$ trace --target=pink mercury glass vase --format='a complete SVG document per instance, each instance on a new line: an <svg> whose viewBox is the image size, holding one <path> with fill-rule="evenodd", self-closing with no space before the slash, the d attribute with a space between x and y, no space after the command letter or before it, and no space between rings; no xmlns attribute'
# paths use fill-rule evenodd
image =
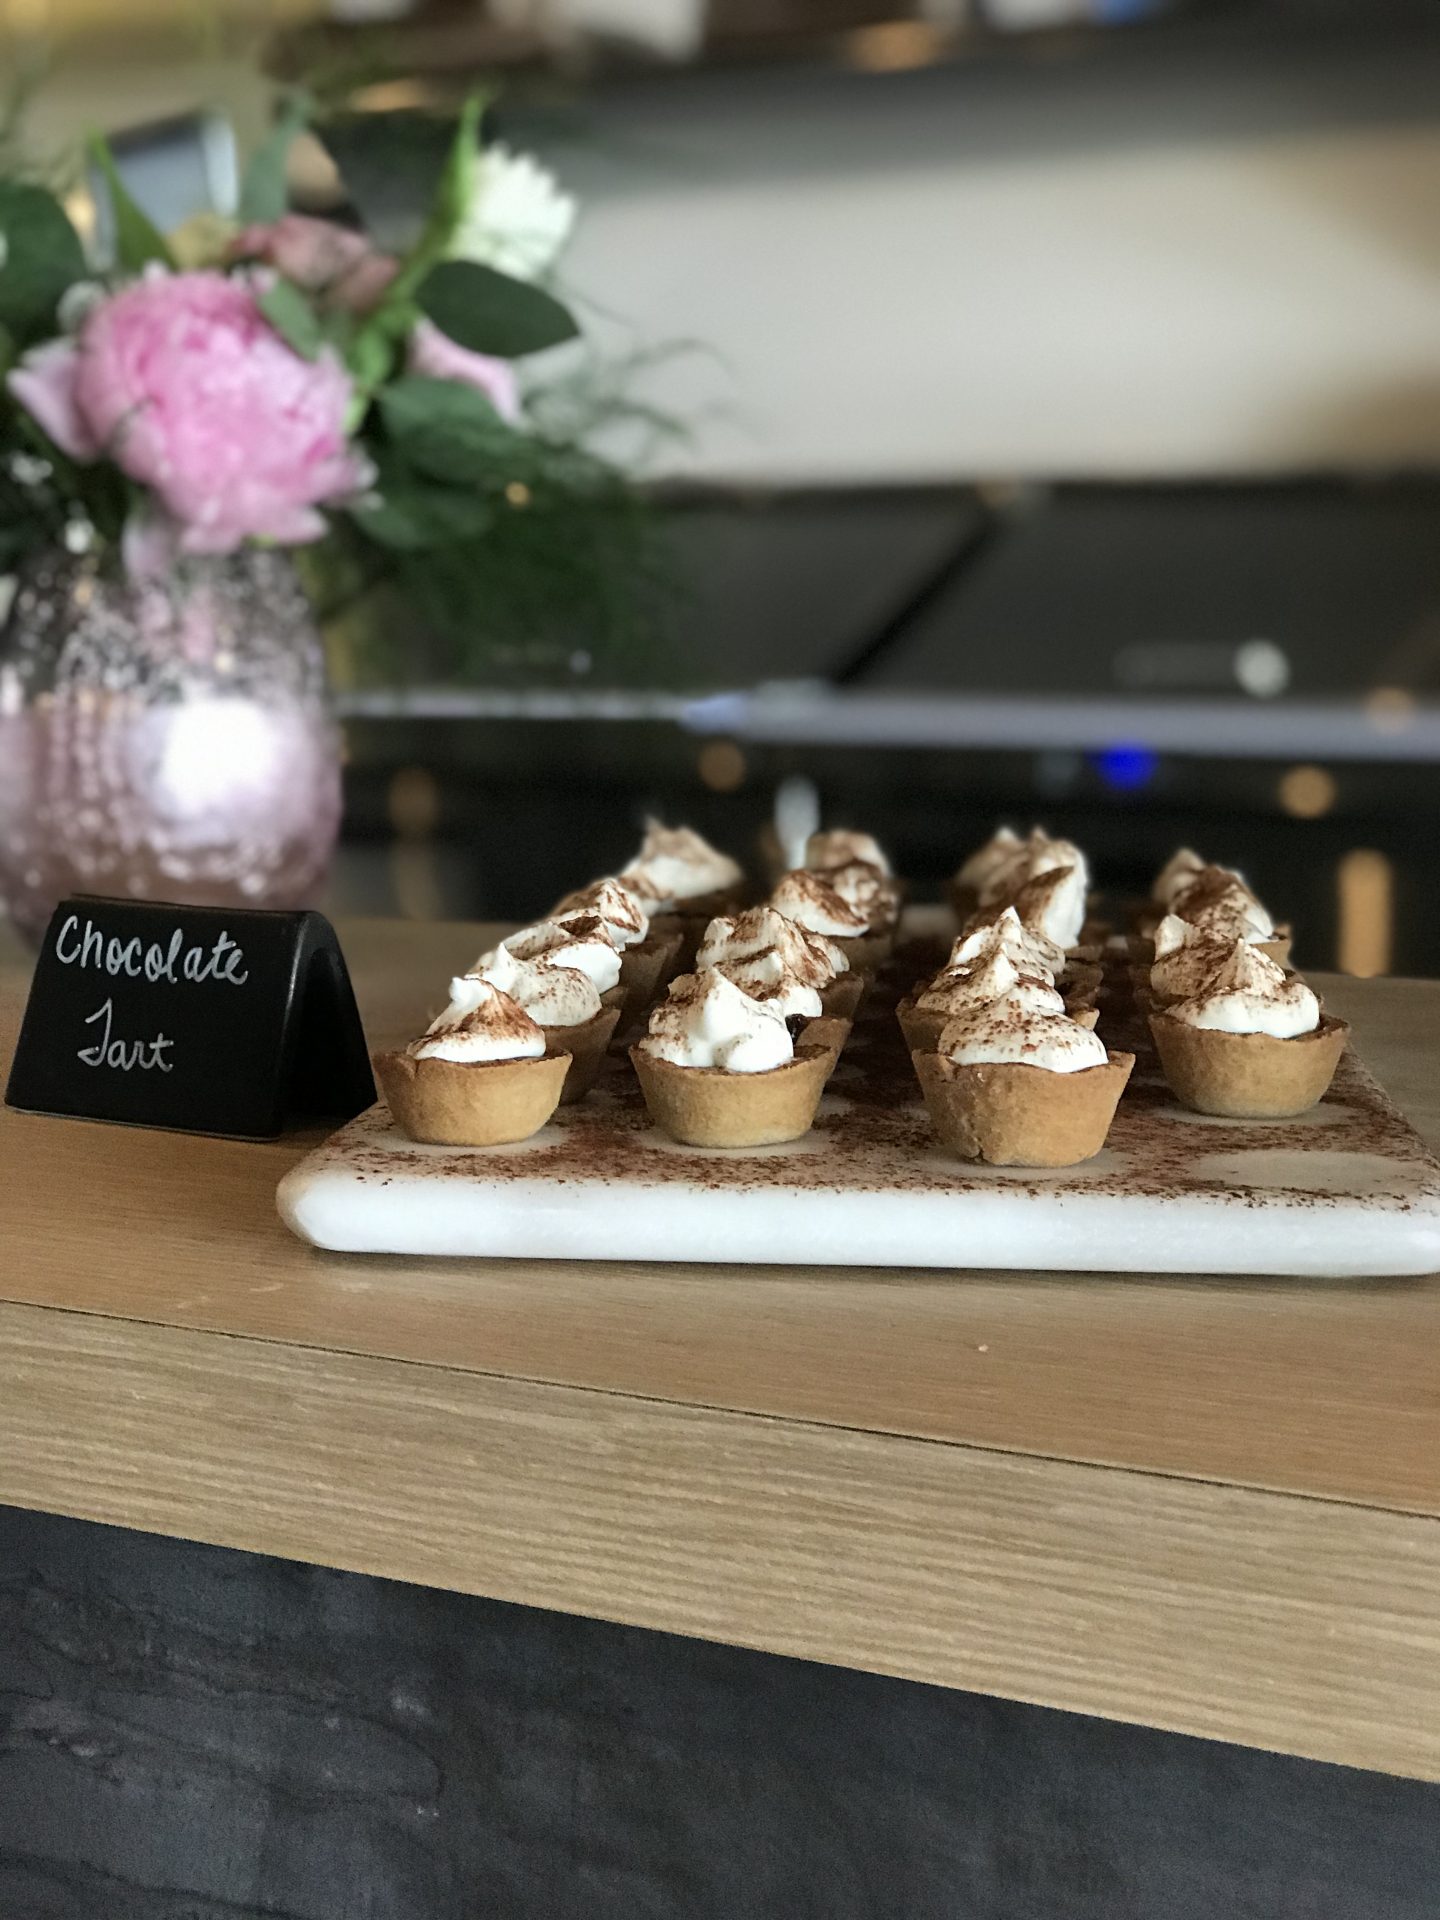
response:
<svg viewBox="0 0 1440 1920"><path fill-rule="evenodd" d="M243 550L227 557L188 561L173 578L141 584L128 579L114 561L57 552L36 557L22 573L0 641L0 897L23 935L38 942L55 902L75 892L221 906L290 907L310 903L328 874L341 812L340 738L329 701L321 641L290 559L272 550Z"/></svg>

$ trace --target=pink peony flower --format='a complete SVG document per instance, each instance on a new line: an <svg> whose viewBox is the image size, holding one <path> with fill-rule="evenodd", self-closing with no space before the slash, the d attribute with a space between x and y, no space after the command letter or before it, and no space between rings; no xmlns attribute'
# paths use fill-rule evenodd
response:
<svg viewBox="0 0 1440 1920"><path fill-rule="evenodd" d="M230 258L258 261L274 267L280 274L304 290L318 296L323 305L357 314L368 313L378 304L400 268L397 260L374 249L363 235L334 223L291 213L270 225L253 225L243 230L230 245Z"/></svg>
<svg viewBox="0 0 1440 1920"><path fill-rule="evenodd" d="M319 505L353 495L370 482L369 465L348 445L345 428L352 382L333 356L307 361L293 351L265 321L249 283L214 272L175 274L153 268L145 277L92 308L75 340L46 345L10 376L11 389L63 451L80 460L110 456L128 476L151 489L160 508L175 523L176 543L182 552L228 552L250 537L299 545L325 532Z"/></svg>
<svg viewBox="0 0 1440 1920"><path fill-rule="evenodd" d="M516 375L510 362L462 348L428 319L421 319L410 333L407 360L408 370L415 375L458 382L478 390L488 397L501 418L512 425L520 418L520 398Z"/></svg>
<svg viewBox="0 0 1440 1920"><path fill-rule="evenodd" d="M61 338L34 350L7 376L8 389L61 451L77 461L88 462L98 458L102 449L77 407L74 379L79 357L74 339Z"/></svg>

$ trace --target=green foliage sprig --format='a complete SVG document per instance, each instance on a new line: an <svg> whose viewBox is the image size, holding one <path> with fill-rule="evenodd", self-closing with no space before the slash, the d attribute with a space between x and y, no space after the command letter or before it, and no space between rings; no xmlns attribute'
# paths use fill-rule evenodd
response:
<svg viewBox="0 0 1440 1920"><path fill-rule="evenodd" d="M628 476L592 446L593 429L622 409L614 404L582 425L542 405L549 382L530 387L533 404L519 421L506 418L480 385L408 371L408 344L417 327L432 326L464 352L512 363L579 340L576 318L549 287L464 254L457 243L487 161L481 141L482 99L466 103L418 236L373 299L352 303L292 268L267 236L285 219L288 156L312 104L300 93L284 101L272 133L248 161L239 198L240 225L220 229L214 257L195 261L193 236L163 234L129 192L104 138L92 137L86 154L110 204L114 262L97 272L56 194L14 164L0 168L0 372L60 336L82 307L146 271L253 272L258 306L271 327L304 359L333 354L353 383L349 431L367 454L375 479L365 494L327 509L331 533L302 557L322 608L341 608L364 674L485 674L502 657L618 659L645 643L659 566L647 509ZM0 569L77 531L115 547L144 495L117 460L69 460L12 395L0 396ZM353 233L341 235L352 252L366 252Z"/></svg>

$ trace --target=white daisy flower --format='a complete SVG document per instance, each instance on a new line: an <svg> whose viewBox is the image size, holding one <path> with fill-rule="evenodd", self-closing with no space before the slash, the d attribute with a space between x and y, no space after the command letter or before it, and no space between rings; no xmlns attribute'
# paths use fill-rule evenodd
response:
<svg viewBox="0 0 1440 1920"><path fill-rule="evenodd" d="M478 156L470 198L450 242L449 255L491 267L514 278L528 281L537 278L555 261L569 236L576 216L576 201L560 189L553 175L528 155L515 154L502 143L484 148Z"/></svg>

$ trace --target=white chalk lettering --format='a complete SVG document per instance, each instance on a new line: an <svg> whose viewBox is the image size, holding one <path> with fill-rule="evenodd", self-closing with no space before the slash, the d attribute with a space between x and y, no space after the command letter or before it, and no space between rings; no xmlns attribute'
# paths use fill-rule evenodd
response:
<svg viewBox="0 0 1440 1920"><path fill-rule="evenodd" d="M250 978L243 949L222 929L212 946L186 945L184 929L174 928L166 942L145 943L138 935L122 941L117 935L108 939L94 923L73 914L66 917L55 937L54 955L62 965L102 971L112 976L143 977L153 984L203 984L209 980L242 987Z"/></svg>
<svg viewBox="0 0 1440 1920"><path fill-rule="evenodd" d="M100 1023L100 1037L94 1044L78 1051L77 1057L86 1065L128 1072L135 1069L171 1072L174 1064L163 1057L166 1050L173 1046L173 1041L161 1032L152 1039L128 1041L112 1035L113 1017L113 1000L108 998L83 1023L88 1027Z"/></svg>
<svg viewBox="0 0 1440 1920"><path fill-rule="evenodd" d="M222 978L231 984L243 985L248 978L248 970L239 971L243 964L243 951L222 931L215 947L215 959L217 964L222 953L226 954L224 967L218 971L217 977Z"/></svg>

